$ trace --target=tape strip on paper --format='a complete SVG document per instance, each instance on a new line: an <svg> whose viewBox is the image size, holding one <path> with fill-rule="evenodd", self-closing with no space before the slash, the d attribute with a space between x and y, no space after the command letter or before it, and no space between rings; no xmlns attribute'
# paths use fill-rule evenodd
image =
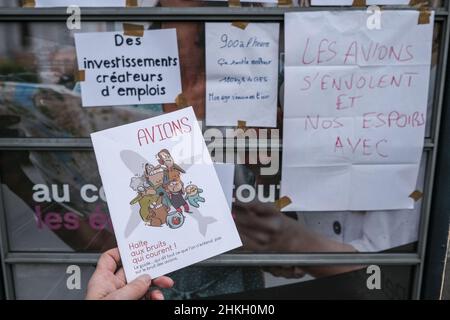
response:
<svg viewBox="0 0 450 320"><path fill-rule="evenodd" d="M175 102L178 107L184 107L188 106L188 103L186 97L182 94L184 93L181 93L176 97Z"/></svg>
<svg viewBox="0 0 450 320"><path fill-rule="evenodd" d="M354 0L352 4L353 7L365 7L367 6L366 1L367 0Z"/></svg>
<svg viewBox="0 0 450 320"><path fill-rule="evenodd" d="M138 5L137 0L126 0L126 7L138 7Z"/></svg>
<svg viewBox="0 0 450 320"><path fill-rule="evenodd" d="M238 120L237 128L242 129L246 129L247 125L246 127L246 121L240 120Z"/></svg>
<svg viewBox="0 0 450 320"><path fill-rule="evenodd" d="M426 1L422 0L410 0L409 5L419 10L419 14L418 23L419 25L424 24L429 24L430 22L431 12Z"/></svg>
<svg viewBox="0 0 450 320"><path fill-rule="evenodd" d="M24 0L22 6L22 7L26 7L33 8L37 5L36 4L35 0Z"/></svg>
<svg viewBox="0 0 450 320"><path fill-rule="evenodd" d="M278 210L282 210L285 207L292 203L292 202L290 198L286 196L284 196L275 201L275 205Z"/></svg>
<svg viewBox="0 0 450 320"><path fill-rule="evenodd" d="M250 22L238 21L233 21L232 24L232 26L239 28L243 30L245 30L249 23Z"/></svg>
<svg viewBox="0 0 450 320"><path fill-rule="evenodd" d="M291 7L292 5L292 0L278 0L277 3L278 6L283 7Z"/></svg>
<svg viewBox="0 0 450 320"><path fill-rule="evenodd" d="M75 75L75 80L78 82L84 82L85 80L85 70L78 70Z"/></svg>
<svg viewBox="0 0 450 320"><path fill-rule="evenodd" d="M427 5L427 1L425 0L410 0L409 5L410 6L418 6Z"/></svg>
<svg viewBox="0 0 450 320"><path fill-rule="evenodd" d="M419 16L418 23L419 25L424 24L428 24L430 23L431 11L426 8L427 7L421 7L419 11Z"/></svg>
<svg viewBox="0 0 450 320"><path fill-rule="evenodd" d="M416 202L420 200L423 196L423 193L421 191L417 190L416 190L410 194L409 197L413 199Z"/></svg>
<svg viewBox="0 0 450 320"><path fill-rule="evenodd" d="M143 37L144 35L144 27L143 25L139 25L127 23L123 23L124 35L127 36Z"/></svg>

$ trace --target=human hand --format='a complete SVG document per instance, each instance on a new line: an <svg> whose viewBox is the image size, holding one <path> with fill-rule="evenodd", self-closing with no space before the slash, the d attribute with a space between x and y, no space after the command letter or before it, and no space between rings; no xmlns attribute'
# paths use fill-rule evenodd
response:
<svg viewBox="0 0 450 320"><path fill-rule="evenodd" d="M142 275L131 282L127 284L124 271L120 264L120 255L118 249L114 248L102 254L99 260L95 271L88 284L86 299L89 300L136 300L144 298L155 300L163 300L164 297L161 291L157 289L148 292L150 285L155 285L161 288L171 288L174 283L171 278L164 276L159 277L153 280L149 275Z"/></svg>

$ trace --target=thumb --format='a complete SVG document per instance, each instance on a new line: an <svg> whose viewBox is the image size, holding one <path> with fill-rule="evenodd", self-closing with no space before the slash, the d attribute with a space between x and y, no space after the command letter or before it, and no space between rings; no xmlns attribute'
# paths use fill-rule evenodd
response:
<svg viewBox="0 0 450 320"><path fill-rule="evenodd" d="M120 289L112 293L106 297L106 299L117 300L137 300L142 298L147 292L151 284L151 277L148 275L142 275L137 278Z"/></svg>

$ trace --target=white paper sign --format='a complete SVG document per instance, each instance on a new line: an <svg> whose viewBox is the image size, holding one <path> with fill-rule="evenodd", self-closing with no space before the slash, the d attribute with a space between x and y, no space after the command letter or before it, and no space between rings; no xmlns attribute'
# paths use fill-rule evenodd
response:
<svg viewBox="0 0 450 320"><path fill-rule="evenodd" d="M236 126L239 120L246 121L248 126L267 127L276 127L276 120L278 74L278 57L279 23L251 23L244 29L233 26L229 23L206 23L205 29L206 59L206 125L211 126Z"/></svg>
<svg viewBox="0 0 450 320"><path fill-rule="evenodd" d="M154 278L171 272L235 248L242 245L225 196L215 170L192 107L145 120L91 134L96 157L106 196L107 202L127 279L128 282L145 272ZM224 183L229 191L231 172L229 168L224 168L226 177Z"/></svg>
<svg viewBox="0 0 450 320"><path fill-rule="evenodd" d="M35 0L35 7L67 7L73 5L84 7L126 7L126 0Z"/></svg>
<svg viewBox="0 0 450 320"><path fill-rule="evenodd" d="M415 189L424 140L432 41L433 23L418 25L418 11L387 11L383 12L383 28L379 30L366 29L366 12L319 12L289 13L285 15L286 39L285 96L281 195L289 196L293 202L283 210L329 211L338 210L380 210L413 208L413 201L409 196Z"/></svg>
<svg viewBox="0 0 450 320"><path fill-rule="evenodd" d="M81 81L82 106L100 106L163 103L173 103L181 91L180 64L178 54L177 38L175 29L162 29L158 30L145 31L143 37L125 36L120 32L75 33L75 40L79 70L85 70L85 81Z"/></svg>
<svg viewBox="0 0 450 320"><path fill-rule="evenodd" d="M341 5L346 6L350 6L352 5L354 0L311 0L311 5L316 6L314 5L321 6L339 6ZM366 0L366 5L370 6L371 5L408 5L410 1L411 0Z"/></svg>

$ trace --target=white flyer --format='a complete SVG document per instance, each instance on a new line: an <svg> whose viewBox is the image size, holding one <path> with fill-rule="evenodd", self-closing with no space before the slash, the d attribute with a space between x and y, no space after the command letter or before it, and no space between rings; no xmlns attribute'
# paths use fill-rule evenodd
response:
<svg viewBox="0 0 450 320"><path fill-rule="evenodd" d="M193 109L189 107L149 119L93 133L91 136L113 226L126 275L127 281L131 281L138 276L145 273L154 278L236 248L242 245L230 209L234 166L218 165L223 185L227 188L225 196L196 119Z"/></svg>

